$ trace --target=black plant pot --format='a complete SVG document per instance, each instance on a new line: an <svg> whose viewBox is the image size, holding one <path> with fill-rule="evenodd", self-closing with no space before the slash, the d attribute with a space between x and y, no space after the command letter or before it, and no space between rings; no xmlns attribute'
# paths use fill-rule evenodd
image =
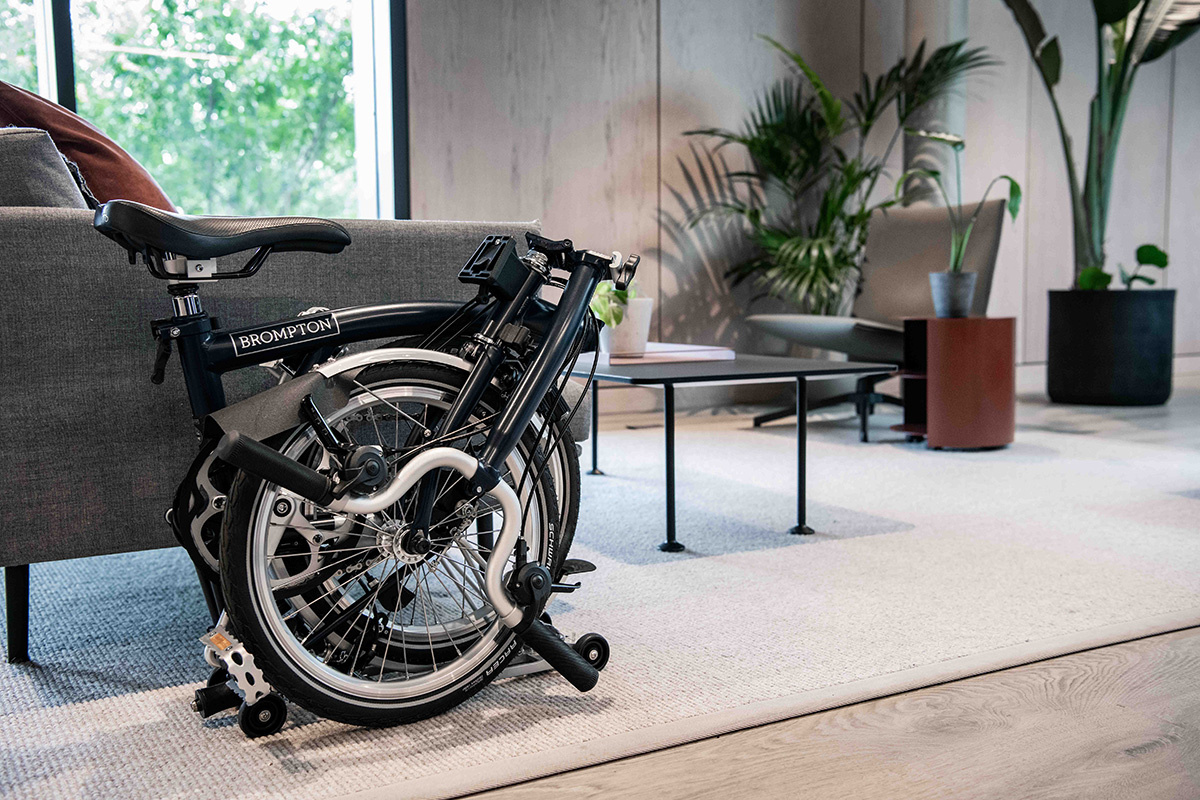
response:
<svg viewBox="0 0 1200 800"><path fill-rule="evenodd" d="M1049 330L1047 380L1048 395L1054 403L1139 406L1164 404L1171 395L1175 290L1121 290L1098 291L1066 290L1049 292Z"/></svg>

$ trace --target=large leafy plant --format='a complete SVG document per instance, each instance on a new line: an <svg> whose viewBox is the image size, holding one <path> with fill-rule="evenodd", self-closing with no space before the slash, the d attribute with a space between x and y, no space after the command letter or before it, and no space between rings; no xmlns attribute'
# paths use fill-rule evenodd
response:
<svg viewBox="0 0 1200 800"><path fill-rule="evenodd" d="M860 89L850 98L838 99L800 55L768 37L762 37L786 57L792 74L775 83L759 97L739 131L711 128L688 133L720 139L718 148L740 144L751 162L747 170L727 171L723 177L735 187L730 197L692 213L692 225L714 212L735 216L754 247L752 256L730 267L728 275L736 285L751 280L767 294L789 300L811 314L841 314L857 280L870 217L874 210L892 205L895 199L872 200L874 189L903 130L915 113L954 87L964 74L995 63L982 48L967 48L963 40L938 48L926 57L925 43L874 80L863 74ZM894 107L898 125L881 154L867 152L867 137Z"/></svg>
<svg viewBox="0 0 1200 800"><path fill-rule="evenodd" d="M1085 289L1106 287L1112 278L1104 272L1106 231L1115 160L1128 102L1138 68L1161 57L1200 28L1200 0L1093 0L1097 46L1097 87L1090 104L1087 149L1082 183L1074 156L1072 140L1066 129L1055 92L1061 76L1062 54L1057 37L1049 37L1040 18L1028 0L1004 0L1018 23L1052 104L1065 157L1073 215L1074 284Z"/></svg>

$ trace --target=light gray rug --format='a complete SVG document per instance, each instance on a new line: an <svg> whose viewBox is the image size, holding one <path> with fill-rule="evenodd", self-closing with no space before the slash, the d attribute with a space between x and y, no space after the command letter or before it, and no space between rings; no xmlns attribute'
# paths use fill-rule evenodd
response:
<svg viewBox="0 0 1200 800"><path fill-rule="evenodd" d="M587 477L577 554L599 564L582 591L552 608L557 624L575 634L597 629L611 640L614 655L595 692L581 696L554 675L506 681L440 718L400 729L362 730L322 721L293 708L290 725L276 737L248 742L229 718L203 723L187 709L192 689L206 674L195 639L206 620L187 560L177 551L95 559L34 567L33 666L0 666L0 792L11 797L240 798L441 797L506 783L867 698L1200 622L1200 457L1194 448L1029 426L1005 452L934 453L894 440L860 446L848 425L814 426L809 447L812 538L784 534L794 522L794 438L789 427L752 431L744 420L678 430L679 535L692 551L672 558L654 549L662 537L661 429L603 432L602 477Z"/></svg>

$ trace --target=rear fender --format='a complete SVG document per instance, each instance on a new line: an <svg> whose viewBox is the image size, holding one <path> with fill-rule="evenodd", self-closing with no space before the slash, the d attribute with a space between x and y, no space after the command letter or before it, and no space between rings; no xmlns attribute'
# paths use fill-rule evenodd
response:
<svg viewBox="0 0 1200 800"><path fill-rule="evenodd" d="M203 429L205 437L215 439L235 430L260 442L296 427L305 421L300 415L301 401L310 394L321 413L330 413L344 406L348 402L354 383L341 375L327 376L319 372L311 372L299 376L215 412L204 418Z"/></svg>

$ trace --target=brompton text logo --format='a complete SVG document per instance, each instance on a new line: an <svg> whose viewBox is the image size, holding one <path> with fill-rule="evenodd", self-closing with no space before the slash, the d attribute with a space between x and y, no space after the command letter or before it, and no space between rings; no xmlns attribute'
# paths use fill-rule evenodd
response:
<svg viewBox="0 0 1200 800"><path fill-rule="evenodd" d="M340 331L338 322L332 313L301 317L291 321L235 331L230 333L235 353L239 356L285 346L294 341L326 338L338 335Z"/></svg>

